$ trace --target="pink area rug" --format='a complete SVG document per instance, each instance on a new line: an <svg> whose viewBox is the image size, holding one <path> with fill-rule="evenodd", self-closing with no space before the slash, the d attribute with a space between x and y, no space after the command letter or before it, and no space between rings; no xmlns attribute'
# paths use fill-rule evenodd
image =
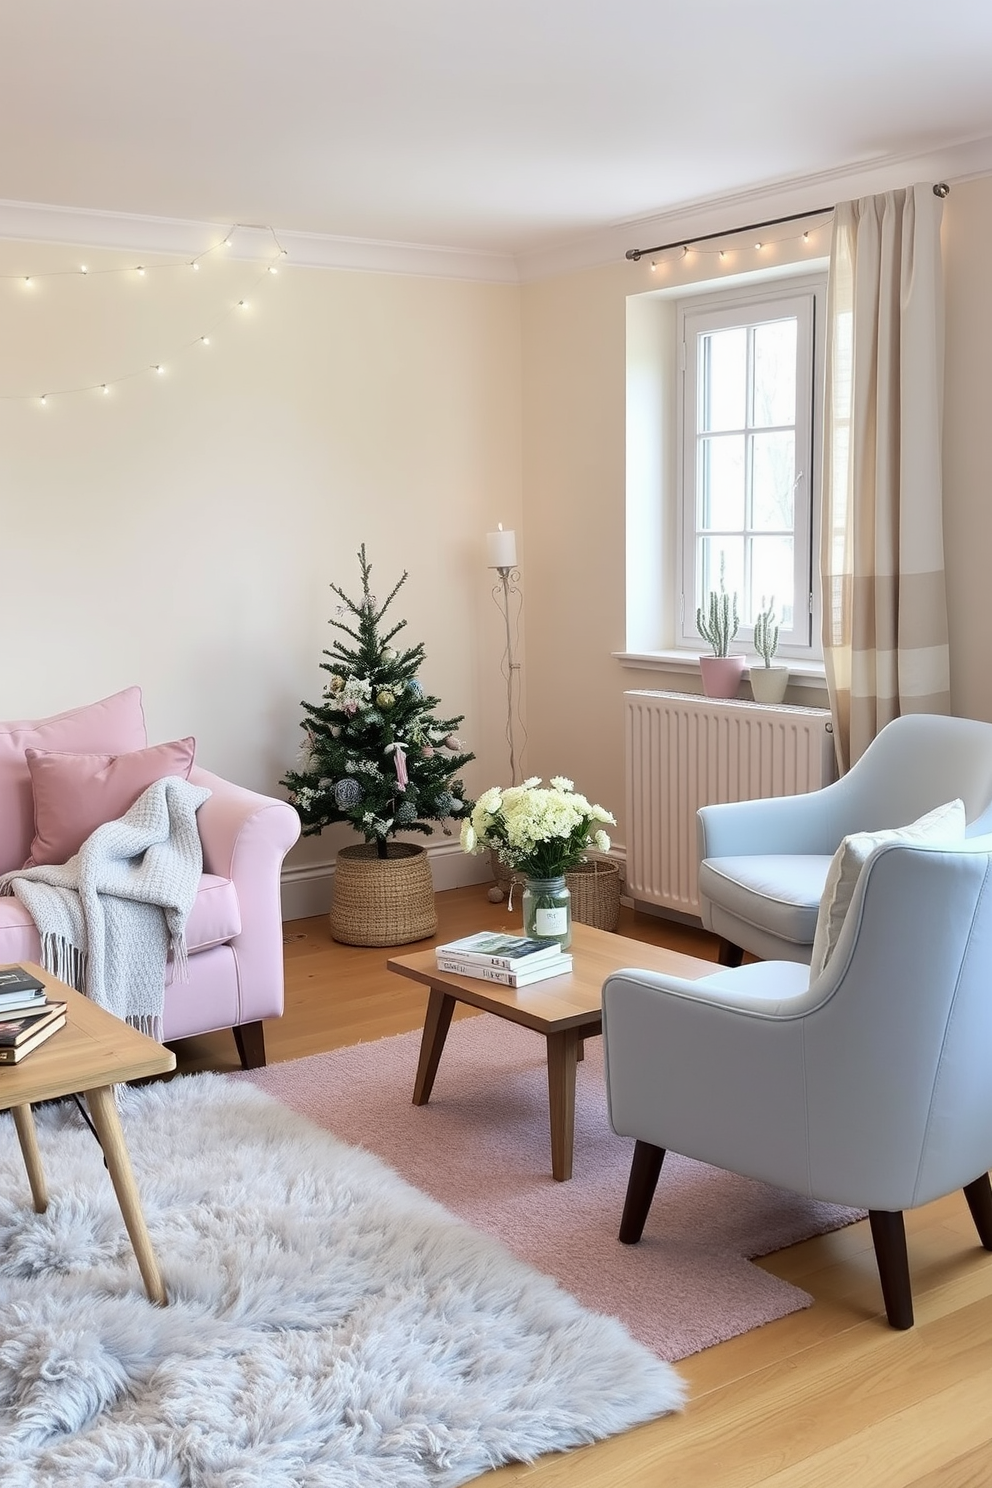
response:
<svg viewBox="0 0 992 1488"><path fill-rule="evenodd" d="M573 1180L557 1184L551 1177L545 1041L538 1035L487 1015L453 1022L428 1107L413 1107L412 1092L420 1041L419 1031L228 1077L248 1081L351 1144L367 1147L418 1188L478 1229L499 1238L514 1254L552 1277L589 1309L619 1318L635 1338L670 1362L810 1305L810 1295L754 1266L748 1260L860 1219L860 1211L824 1204L669 1153L642 1241L637 1247L622 1246L617 1238L633 1143L612 1134L607 1121L601 1039L590 1040L578 1072Z"/></svg>

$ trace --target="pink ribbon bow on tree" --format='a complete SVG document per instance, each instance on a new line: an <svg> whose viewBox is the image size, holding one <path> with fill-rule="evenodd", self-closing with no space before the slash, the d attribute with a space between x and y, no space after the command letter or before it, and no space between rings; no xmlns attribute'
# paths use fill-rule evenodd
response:
<svg viewBox="0 0 992 1488"><path fill-rule="evenodd" d="M408 775L406 765L406 756L404 747L399 741L387 746L387 751L393 752L398 789L403 791L408 783Z"/></svg>

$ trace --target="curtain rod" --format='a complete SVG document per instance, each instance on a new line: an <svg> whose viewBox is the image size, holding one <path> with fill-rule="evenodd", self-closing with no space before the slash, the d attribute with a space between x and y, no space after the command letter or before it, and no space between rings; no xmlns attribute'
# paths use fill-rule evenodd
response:
<svg viewBox="0 0 992 1488"><path fill-rule="evenodd" d="M776 225L832 213L836 208L832 205L818 209L814 209L740 226L648 248L634 248L626 251L625 256L627 260L636 262L646 254L662 252L675 248L689 247L695 244ZM943 181L933 185L933 193L939 197L944 198L949 194L950 189Z"/></svg>

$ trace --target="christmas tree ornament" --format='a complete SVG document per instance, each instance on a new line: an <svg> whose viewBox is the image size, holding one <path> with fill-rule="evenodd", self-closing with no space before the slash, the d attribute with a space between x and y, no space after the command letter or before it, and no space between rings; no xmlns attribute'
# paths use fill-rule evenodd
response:
<svg viewBox="0 0 992 1488"><path fill-rule="evenodd" d="M396 702L395 694L388 688L382 688L376 695L376 704L380 709L385 711L393 708Z"/></svg>
<svg viewBox="0 0 992 1488"><path fill-rule="evenodd" d="M340 810L347 811L358 806L362 799L363 794L361 785L352 777L346 777L337 781L333 788L333 793L336 804Z"/></svg>

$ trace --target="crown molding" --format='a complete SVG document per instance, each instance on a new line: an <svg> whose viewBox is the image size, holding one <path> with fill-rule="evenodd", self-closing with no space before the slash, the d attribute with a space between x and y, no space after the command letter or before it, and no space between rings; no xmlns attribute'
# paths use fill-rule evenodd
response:
<svg viewBox="0 0 992 1488"><path fill-rule="evenodd" d="M334 269L517 284L516 262L511 255L474 250L287 231L254 224L240 224L228 251L231 258L250 259L271 257L273 230L286 254L286 266ZM0 238L113 250L192 257L219 243L232 225L0 200Z"/></svg>
<svg viewBox="0 0 992 1488"><path fill-rule="evenodd" d="M819 209L828 204L901 187L920 180L946 181L952 185L992 173L992 137L955 143L925 153L890 155L854 165L840 166L811 175L773 181L742 191L686 202L663 213L619 222L589 235L576 235L554 246L519 255L516 262L521 283L623 263L627 249L733 228L739 222Z"/></svg>
<svg viewBox="0 0 992 1488"><path fill-rule="evenodd" d="M890 155L805 176L772 181L744 190L685 202L661 213L626 220L517 255L451 247L295 232L265 225L239 224L228 253L235 259L256 259L272 255L272 230L287 254L286 265L508 284L531 282L558 275L623 264L627 249L734 227L738 221L815 210L832 201L850 199L928 179L955 184L992 173L992 136L950 144L925 153ZM0 238L123 251L193 257L213 246L227 234L232 224L205 222L0 200Z"/></svg>

